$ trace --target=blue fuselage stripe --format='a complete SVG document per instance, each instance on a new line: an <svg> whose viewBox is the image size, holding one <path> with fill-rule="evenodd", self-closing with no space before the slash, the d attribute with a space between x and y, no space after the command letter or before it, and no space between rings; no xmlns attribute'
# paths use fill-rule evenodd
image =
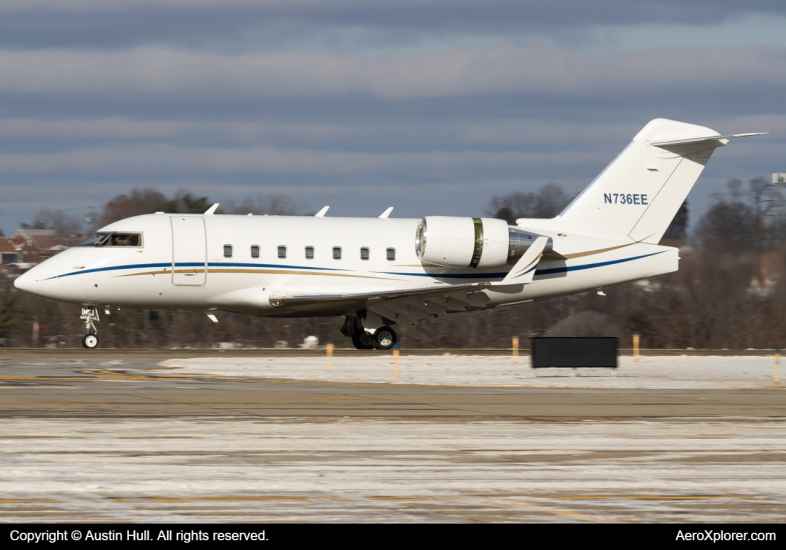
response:
<svg viewBox="0 0 786 550"><path fill-rule="evenodd" d="M536 269L534 276L545 275L583 270L623 263L660 254L666 251L660 251L653 253L634 257L589 264L543 269ZM485 279L504 278L508 272L494 273L471 273L449 274L415 273L397 272L374 272L379 274L418 277L470 279ZM317 271L344 272L348 270L307 266L264 264L239 263L211 262L207 267L238 267L284 269L295 269ZM140 264L115 266L91 269L58 275L62 277L107 271L133 269L143 269L172 267L173 263L155 263L153 264ZM186 262L174 264L175 268L204 266L204 262Z"/></svg>
<svg viewBox="0 0 786 550"><path fill-rule="evenodd" d="M666 251L661 251L653 253L629 258L596 263L574 266L570 266L538 270L535 272L535 276L552 274L557 273L562 273L572 271L576 271L605 266L623 263L660 254Z"/></svg>

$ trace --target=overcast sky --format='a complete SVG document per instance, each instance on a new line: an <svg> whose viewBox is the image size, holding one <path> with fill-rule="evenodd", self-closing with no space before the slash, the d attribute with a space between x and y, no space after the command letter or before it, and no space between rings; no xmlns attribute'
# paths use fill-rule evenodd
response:
<svg viewBox="0 0 786 550"><path fill-rule="evenodd" d="M0 179L3 189L0 226L7 235L43 207L79 215L134 187L153 187L171 196L181 187L218 201L270 193L285 194L315 211L328 203L331 215L374 216L395 205L394 216L481 215L492 195L533 190L554 180L573 193L585 187L650 119L664 117L708 126L722 133L769 131L771 135L732 143L715 154L690 196L693 222L729 178L748 179L786 170L786 2L773 0L611 1L398 0L393 3L365 0L4 0L0 5Z"/></svg>

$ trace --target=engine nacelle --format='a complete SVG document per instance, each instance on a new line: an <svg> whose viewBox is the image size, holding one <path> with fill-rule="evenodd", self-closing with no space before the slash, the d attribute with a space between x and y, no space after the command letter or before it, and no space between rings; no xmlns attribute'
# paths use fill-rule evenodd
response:
<svg viewBox="0 0 786 550"><path fill-rule="evenodd" d="M513 264L520 258L539 235L533 234L512 226L508 226L507 222L499 219L430 216L420 220L416 234L416 252L422 263L450 267L499 267L509 264ZM551 238L544 251L551 252Z"/></svg>

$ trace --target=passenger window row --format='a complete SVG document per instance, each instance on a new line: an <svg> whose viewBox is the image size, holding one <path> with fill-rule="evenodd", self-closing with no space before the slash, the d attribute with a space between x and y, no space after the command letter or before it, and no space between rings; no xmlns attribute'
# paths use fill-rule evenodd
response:
<svg viewBox="0 0 786 550"><path fill-rule="evenodd" d="M360 247L360 260L370 260L370 249L367 247ZM396 253L395 248L386 248L386 259L389 261L395 261L396 257ZM287 257L287 246L277 246L277 252L278 258L283 259ZM314 259L314 246L305 246L305 259ZM233 245L224 245L223 249L225 258L231 258L233 255ZM342 259L342 247L333 247L332 252L333 259ZM252 245L250 249L252 258L259 258L260 254L260 247L257 245Z"/></svg>

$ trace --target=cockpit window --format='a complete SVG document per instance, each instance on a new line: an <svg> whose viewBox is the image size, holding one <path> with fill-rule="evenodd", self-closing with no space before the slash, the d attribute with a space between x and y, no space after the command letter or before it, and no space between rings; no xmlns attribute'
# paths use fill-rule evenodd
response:
<svg viewBox="0 0 786 550"><path fill-rule="evenodd" d="M110 237L109 241L104 244L104 246L126 246L137 247L141 246L141 235L138 233L115 233Z"/></svg>
<svg viewBox="0 0 786 550"><path fill-rule="evenodd" d="M121 232L107 233L99 232L92 235L77 246L87 246L102 247L106 246L117 247L142 247L142 235L139 233L125 233Z"/></svg>
<svg viewBox="0 0 786 550"><path fill-rule="evenodd" d="M101 246L107 240L111 233L100 233L100 232L92 235L77 245L78 246Z"/></svg>

